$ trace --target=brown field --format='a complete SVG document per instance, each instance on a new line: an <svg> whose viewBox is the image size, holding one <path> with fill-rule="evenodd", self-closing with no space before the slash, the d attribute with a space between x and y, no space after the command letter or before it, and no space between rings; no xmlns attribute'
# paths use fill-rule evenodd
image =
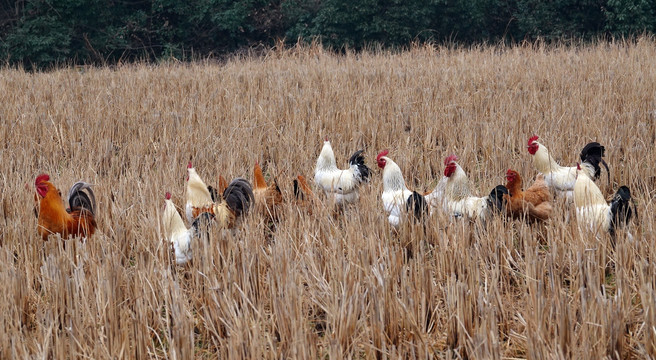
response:
<svg viewBox="0 0 656 360"><path fill-rule="evenodd" d="M656 227L654 201L656 194L656 41L644 39L636 42L583 46L454 49L423 47L396 54L370 53L336 56L314 46L270 51L265 57L232 59L224 63L137 65L114 68L78 68L35 74L9 69L0 70L2 197L2 224L0 230L0 358L216 358L453 358L656 358ZM605 145L613 185L609 187L605 171L598 183L606 195L624 183L631 188L641 216L632 226L633 240L620 235L614 248L607 236L595 237L579 230L571 207L559 203L556 217L541 227L496 218L487 228L435 215L424 232L419 226L406 226L397 234L390 230L380 199L383 184L374 157L384 148L400 166L410 189L430 190L442 176L444 157L456 153L479 195L488 194L511 166L528 180L536 174L525 144L535 133L562 165L574 165L584 144L596 140ZM234 235L213 231L210 242L195 241L194 260L188 267L174 266L159 224L166 190L184 213L186 165L190 158L207 183L216 184L219 176L252 178L252 166L259 159L268 178L276 177L287 197L291 196L291 180L299 173L311 178L324 136L330 137L340 166L359 148L364 148L373 173L371 184L363 188L359 204L334 217L327 200L308 215L289 203L274 235L267 240L264 220L252 213ZM79 239L42 241L37 233L32 201L34 177L45 171L64 193L80 178L92 182L99 202L99 232L84 244Z"/></svg>

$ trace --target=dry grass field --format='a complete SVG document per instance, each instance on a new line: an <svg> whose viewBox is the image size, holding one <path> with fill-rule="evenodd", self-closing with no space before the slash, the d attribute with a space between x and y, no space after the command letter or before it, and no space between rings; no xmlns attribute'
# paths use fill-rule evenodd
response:
<svg viewBox="0 0 656 360"><path fill-rule="evenodd" d="M656 41L643 39L636 42L581 46L454 49L424 46L401 53L331 54L315 46L269 51L265 56L237 58L221 63L134 65L111 68L71 68L45 73L0 69L2 196L0 242L0 358L331 358L534 358L655 358L656 354L656 224L654 217L656 189ZM611 171L611 187L604 172L598 183L606 195L624 183L631 188L640 216L632 225L633 240L621 234L613 247L607 236L594 236L579 230L572 207L559 202L554 219L535 226L499 218L483 226L436 215L425 226L405 225L397 234L389 227L381 202L381 171L374 165L377 152L386 148L402 170L409 189L430 190L442 176L444 157L455 152L479 195L488 194L511 166L528 180L536 175L525 143L535 133L562 165L575 165L581 148L591 140L604 144ZM184 214L186 165L189 159L207 183L216 184L219 176L253 178L252 167L258 159L268 179L276 177L286 198L292 197L292 179L301 174L311 177L324 137L330 138L342 168L353 151L363 147L373 174L358 203L337 215L323 196L310 216L290 202L271 237L262 218L251 213L234 234L213 230L209 242L195 241L193 263L177 267L163 238L160 220L166 190ZM93 183L99 205L99 232L86 242L75 239L42 241L37 232L32 200L34 178L44 171L65 194L77 179Z"/></svg>

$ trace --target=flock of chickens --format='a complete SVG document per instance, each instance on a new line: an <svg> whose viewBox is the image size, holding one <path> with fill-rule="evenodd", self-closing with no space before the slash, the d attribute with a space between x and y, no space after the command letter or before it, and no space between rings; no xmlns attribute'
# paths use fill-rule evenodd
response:
<svg viewBox="0 0 656 360"><path fill-rule="evenodd" d="M574 202L578 224L593 232L606 232L614 236L617 230L626 226L636 211L629 188L621 186L609 203L594 181L600 178L600 163L609 168L603 159L605 148L596 142L588 143L580 153L580 163L575 167L561 167L549 154L548 149L537 141L538 137L533 135L528 142L528 151L539 174L531 186L523 190L521 177L514 169L506 172L506 185L498 185L487 196L477 197L472 194L468 178L455 155L448 156L445 160L444 176L432 192L421 193L407 189L400 167L390 158L387 150L380 152L376 158L378 167L382 169L383 191L381 198L390 224L397 229L407 218L417 221L438 211L444 212L451 217L483 222L495 213L505 216L534 222L547 220L553 215L553 197L565 197L568 203ZM174 251L177 264L183 264L192 259L192 240L199 235L204 226L218 226L223 229L233 229L252 208L271 223L277 223L284 197L275 180L267 185L259 163L255 164L253 186L244 178L237 178L229 183L220 175L218 189L207 185L189 162L187 171L185 215L191 228L187 227L172 201L170 193L166 193L162 222L164 232ZM81 181L74 184L68 193L68 208L64 205L61 194L50 181L49 175L41 174L35 180L35 212L38 219L38 232L45 241L52 233L66 237L90 237L96 230L96 204L94 194L89 184ZM359 187L369 182L371 171L366 165L362 149L352 155L347 169L339 170L330 142L326 139L316 163L314 182L325 194L329 200L340 206L359 201ZM317 200L311 188L302 175L293 181L296 205L305 207L311 212L310 204Z"/></svg>

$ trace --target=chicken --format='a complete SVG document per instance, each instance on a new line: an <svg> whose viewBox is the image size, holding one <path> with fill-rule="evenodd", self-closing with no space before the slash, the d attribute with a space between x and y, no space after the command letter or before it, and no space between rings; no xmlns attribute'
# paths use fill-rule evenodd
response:
<svg viewBox="0 0 656 360"><path fill-rule="evenodd" d="M483 197L477 197L472 195L468 178L464 171L457 162L458 158L455 155L451 155L445 159L446 168L444 172L445 180L443 186L443 195L442 205L447 214L451 215L457 218L464 217L473 220L478 219L485 220L492 215L493 211L501 211L503 208L503 202L498 201L498 196L499 192L502 188L497 187L491 191L490 195Z"/></svg>
<svg viewBox="0 0 656 360"><path fill-rule="evenodd" d="M377 159L377 164L379 168L383 169L383 187L382 200L385 211L388 213L388 221L393 227L398 228L406 212L411 213L417 220L428 214L428 204L424 196L407 188L401 171L398 165L388 157L389 151L385 150L378 154Z"/></svg>
<svg viewBox="0 0 656 360"><path fill-rule="evenodd" d="M597 185L593 181L589 174L594 174L594 167L587 163L578 164L576 181L574 187L574 201L576 208L577 221L581 227L586 228L594 233L601 231L606 232L613 236L619 228L627 225L635 212L637 216L636 208L631 209L631 204L632 200L629 188L625 186L620 187L613 198L610 204L606 201Z"/></svg>
<svg viewBox="0 0 656 360"><path fill-rule="evenodd" d="M522 178L516 171L509 169L506 174L508 194L503 196L506 203L506 210L508 214L516 218L525 218L532 221L537 220L546 220L550 217L553 210L551 202L552 196L542 174L538 174L534 183L526 190L522 191Z"/></svg>
<svg viewBox="0 0 656 360"><path fill-rule="evenodd" d="M281 206L283 202L283 198L282 193L275 179L270 185L267 185L260 165L256 162L254 169L254 183L253 192L256 205L263 216L267 219L274 221L278 220L281 210Z"/></svg>
<svg viewBox="0 0 656 360"><path fill-rule="evenodd" d="M532 136L528 142L528 151L533 157L533 163L538 172L542 173L546 183L556 196L571 199L573 195L573 190L576 179L576 167L561 167L551 156L545 146L537 142L538 136ZM580 154L581 162L589 163L592 167L590 168L592 172L589 174L592 179L598 179L600 175L600 170L599 163L601 162L608 171L608 167L603 159L605 148L596 142L591 142L584 147Z"/></svg>
<svg viewBox="0 0 656 360"><path fill-rule="evenodd" d="M293 180L293 191L298 207L304 209L311 215L315 206L316 206L317 202L316 198L304 176L298 175L296 179Z"/></svg>
<svg viewBox="0 0 656 360"><path fill-rule="evenodd" d="M220 196L216 191L206 185L197 173L190 162L188 166L187 191L186 214L190 224L201 214L206 212L214 216L214 220L223 228L233 228L240 217L247 213L254 201L254 195L250 183L246 180L242 178L234 179L227 187Z"/></svg>
<svg viewBox="0 0 656 360"><path fill-rule="evenodd" d="M175 255L177 265L183 265L192 259L192 252L191 243L193 239L199 235L200 228L204 224L208 225L213 217L210 213L204 213L194 220L190 229L186 228L181 217L171 199L171 194L167 192L165 198L165 207L162 216L162 222L163 230L167 240L171 243L172 249Z"/></svg>
<svg viewBox="0 0 656 360"><path fill-rule="evenodd" d="M96 206L95 197L90 184L82 181L76 182L71 188L68 195L68 209L66 209L61 197L60 193L53 184L49 182L50 178L48 174L40 174L35 181L36 192L35 197L38 201L37 217L38 231L44 240L47 240L48 236L52 234L60 234L63 238L80 236L87 238L93 235L96 230L97 225L95 219Z"/></svg>
<svg viewBox="0 0 656 360"><path fill-rule="evenodd" d="M191 162L189 162L187 167L188 171L186 194L187 201L186 203L185 212L188 222L192 223L195 218L202 212L211 212L214 202L218 201L218 195L215 189L206 185L193 167Z"/></svg>
<svg viewBox="0 0 656 360"><path fill-rule="evenodd" d="M359 150L353 154L349 160L349 168L345 170L341 170L337 168L334 153L332 148L330 142L326 140L317 161L314 180L323 190L327 196L331 199L338 205L342 205L355 202L359 196L358 190L361 184L369 181L370 173L370 169L364 164L363 150Z"/></svg>

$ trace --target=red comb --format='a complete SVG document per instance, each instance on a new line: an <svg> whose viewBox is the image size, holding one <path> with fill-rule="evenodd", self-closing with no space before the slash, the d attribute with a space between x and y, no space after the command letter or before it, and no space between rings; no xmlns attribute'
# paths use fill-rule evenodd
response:
<svg viewBox="0 0 656 360"><path fill-rule="evenodd" d="M50 180L49 175L45 174L38 175L35 181L35 185L39 185L38 184L43 182L48 181Z"/></svg>
<svg viewBox="0 0 656 360"><path fill-rule="evenodd" d="M512 169L508 169L506 174L509 175L514 171Z"/></svg>
<svg viewBox="0 0 656 360"><path fill-rule="evenodd" d="M538 140L539 137L537 135L533 135L535 136L530 137L528 141L528 145L530 145L534 142Z"/></svg>
<svg viewBox="0 0 656 360"><path fill-rule="evenodd" d="M166 200L170 200L171 198L171 194L170 192L166 192L165 196Z"/></svg>
<svg viewBox="0 0 656 360"><path fill-rule="evenodd" d="M389 152L387 149L382 151L377 155L377 161L380 160L381 157L386 156L390 153Z"/></svg>
<svg viewBox="0 0 656 360"><path fill-rule="evenodd" d="M192 163L190 160L187 167L189 169L193 168Z"/></svg>
<svg viewBox="0 0 656 360"><path fill-rule="evenodd" d="M324 141L327 141L325 142L329 141L329 140L328 136L325 136Z"/></svg>
<svg viewBox="0 0 656 360"><path fill-rule="evenodd" d="M581 170L581 168L580 163L577 163L577 170Z"/></svg>
<svg viewBox="0 0 656 360"><path fill-rule="evenodd" d="M456 162L458 159L457 155L451 154L445 160L444 164L447 165L452 162Z"/></svg>

